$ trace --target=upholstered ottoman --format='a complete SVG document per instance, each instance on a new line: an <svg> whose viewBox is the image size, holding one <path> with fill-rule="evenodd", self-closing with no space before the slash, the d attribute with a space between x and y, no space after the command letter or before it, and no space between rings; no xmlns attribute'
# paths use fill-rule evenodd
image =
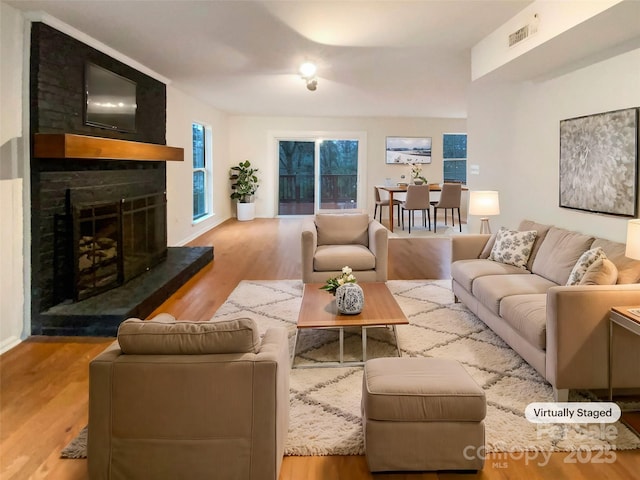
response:
<svg viewBox="0 0 640 480"><path fill-rule="evenodd" d="M484 392L457 361L445 359L400 357L396 358L378 358L367 361L364 368L362 406L366 458L370 471L480 470L484 463L484 419L486 412L486 404Z"/></svg>

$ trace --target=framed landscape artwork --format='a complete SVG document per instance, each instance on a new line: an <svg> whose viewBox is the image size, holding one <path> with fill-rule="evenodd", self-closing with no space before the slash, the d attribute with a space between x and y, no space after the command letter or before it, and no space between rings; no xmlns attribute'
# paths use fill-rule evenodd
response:
<svg viewBox="0 0 640 480"><path fill-rule="evenodd" d="M431 163L432 137L389 137L386 137L386 164L404 164L413 163L426 164Z"/></svg>
<svg viewBox="0 0 640 480"><path fill-rule="evenodd" d="M559 167L560 185L559 199L560 207L575 209L591 212L629 217L636 217L638 200L638 108L619 110L560 121L560 163Z"/></svg>

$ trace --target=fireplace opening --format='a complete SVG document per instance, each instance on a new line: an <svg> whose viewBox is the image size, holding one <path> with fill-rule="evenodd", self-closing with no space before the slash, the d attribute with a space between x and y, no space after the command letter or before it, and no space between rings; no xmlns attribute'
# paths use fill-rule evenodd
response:
<svg viewBox="0 0 640 480"><path fill-rule="evenodd" d="M74 300L79 301L123 284L121 225L121 213L120 204L116 202L107 203L86 205L81 203L73 205L74 283Z"/></svg>
<svg viewBox="0 0 640 480"><path fill-rule="evenodd" d="M123 199L121 204L122 224L122 233L123 281L126 282L139 275L165 259L167 254L166 215L166 195L162 193Z"/></svg>
<svg viewBox="0 0 640 480"><path fill-rule="evenodd" d="M69 213L56 219L56 279L58 301L70 300L78 302L106 291L121 286L165 260L167 255L166 210L166 193L153 192L148 194L95 201L100 189L77 188L67 190L67 209Z"/></svg>

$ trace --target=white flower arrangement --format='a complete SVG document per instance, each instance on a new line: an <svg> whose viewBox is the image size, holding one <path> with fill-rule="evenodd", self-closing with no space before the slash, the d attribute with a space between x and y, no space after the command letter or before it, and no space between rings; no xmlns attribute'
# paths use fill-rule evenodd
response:
<svg viewBox="0 0 640 480"><path fill-rule="evenodd" d="M411 175L413 179L421 180L425 183L428 183L426 178L422 175L422 168L421 164L415 163L410 163L411 167Z"/></svg>
<svg viewBox="0 0 640 480"><path fill-rule="evenodd" d="M342 267L342 272L340 276L328 279L325 285L319 288L335 295L336 291L338 287L347 283L357 283L356 277L353 275L352 270L349 266Z"/></svg>

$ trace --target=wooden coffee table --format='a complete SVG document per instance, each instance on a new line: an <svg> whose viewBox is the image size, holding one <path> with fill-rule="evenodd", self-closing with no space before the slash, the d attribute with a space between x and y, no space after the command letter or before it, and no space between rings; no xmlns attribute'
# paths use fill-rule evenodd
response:
<svg viewBox="0 0 640 480"><path fill-rule="evenodd" d="M293 368L307 368L364 365L366 357L367 329L392 326L395 338L398 356L401 356L396 327L398 325L405 325L409 322L384 282L359 283L363 289L365 300L363 311L356 315L346 315L338 313L334 296L319 288L324 284L305 284L301 308L298 319L293 351L291 360ZM298 337L302 329L339 329L340 359L336 362L324 362L296 367L294 362ZM361 362L344 362L344 327L361 327L363 357Z"/></svg>

